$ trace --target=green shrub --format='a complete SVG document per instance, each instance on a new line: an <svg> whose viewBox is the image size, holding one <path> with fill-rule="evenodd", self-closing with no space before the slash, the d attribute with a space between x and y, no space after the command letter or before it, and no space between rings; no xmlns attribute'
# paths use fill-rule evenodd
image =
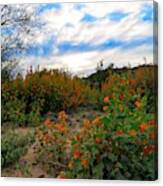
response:
<svg viewBox="0 0 163 186"><path fill-rule="evenodd" d="M4 168L15 163L22 155L26 152L28 145L34 141L34 137L33 134L30 134L24 135L13 132L9 132L7 133L2 135L1 146L1 164L2 168Z"/></svg>
<svg viewBox="0 0 163 186"><path fill-rule="evenodd" d="M101 118L97 118L93 121L86 120L79 132L75 135L72 141L69 169L65 174L66 177L73 178L116 179L147 180L154 180L157 175L154 168L157 155L156 146L156 119L154 114L150 113L146 113L147 100L146 96L142 97L138 94L131 95L127 88L128 82L124 78L124 81L119 82L118 88L113 86L114 91L114 95L111 95L104 98L104 106L103 108L107 115Z"/></svg>
<svg viewBox="0 0 163 186"><path fill-rule="evenodd" d="M40 108L38 104L37 103L33 103L32 106L31 112L30 113L26 115L27 122L29 126L38 126L39 125L41 121Z"/></svg>
<svg viewBox="0 0 163 186"><path fill-rule="evenodd" d="M21 100L16 99L12 101L6 101L6 103L2 104L2 125L3 123L3 122L8 121L13 123L15 127L16 126L24 126L26 122L25 109L25 102Z"/></svg>

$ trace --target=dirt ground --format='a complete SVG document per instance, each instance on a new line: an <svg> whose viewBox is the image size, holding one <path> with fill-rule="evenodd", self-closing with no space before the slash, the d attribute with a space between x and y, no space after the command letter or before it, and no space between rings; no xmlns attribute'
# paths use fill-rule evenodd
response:
<svg viewBox="0 0 163 186"><path fill-rule="evenodd" d="M47 178L52 177L52 176L48 174L40 164L36 161L37 153L36 149L37 143L37 141L35 141L28 149L26 153L21 157L20 158L18 162L15 162L15 164L9 167L5 168L1 171L1 175L4 177L28 177L43 178ZM68 114L68 122L67 122L72 128L72 130L76 131L80 129L81 125L83 120L87 118L88 119L94 119L95 117L104 115L104 113L100 111L95 110L86 108L79 108L74 111ZM30 130L35 130L35 128L16 128L15 131L24 135L25 135L32 131ZM56 115L52 113L47 113L49 114L44 117L49 117L53 120L55 121L56 119Z"/></svg>

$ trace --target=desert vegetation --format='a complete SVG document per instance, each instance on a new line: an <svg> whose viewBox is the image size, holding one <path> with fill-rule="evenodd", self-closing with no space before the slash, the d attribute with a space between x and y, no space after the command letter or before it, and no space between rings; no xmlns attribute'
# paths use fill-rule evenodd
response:
<svg viewBox="0 0 163 186"><path fill-rule="evenodd" d="M24 78L19 74L16 77L4 78L2 82L2 153L2 176L37 177L70 178L99 179L120 179L153 180L157 177L157 169L153 169L157 164L157 119L156 115L157 111L157 65L144 65L133 68L125 68L117 69L110 66L104 70L99 69L93 74L85 78L80 78L58 70L53 70L29 71Z"/></svg>

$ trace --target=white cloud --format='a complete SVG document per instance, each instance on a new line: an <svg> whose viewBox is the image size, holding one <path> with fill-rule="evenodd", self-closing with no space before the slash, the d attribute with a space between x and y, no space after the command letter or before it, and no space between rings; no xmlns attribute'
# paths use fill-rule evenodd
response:
<svg viewBox="0 0 163 186"><path fill-rule="evenodd" d="M81 10L85 13L90 13L90 14L95 16L98 17L102 17L106 15L108 13L114 12L115 11L130 12L134 12L139 10L143 3L141 2L115 2L111 1L113 2L106 2L100 3L102 2L96 3L96 4L92 6L92 3L88 3L86 7L83 9Z"/></svg>
<svg viewBox="0 0 163 186"><path fill-rule="evenodd" d="M136 37L142 37L146 36L151 35L153 30L152 28L152 24L146 23L141 23L138 17L140 10L144 3L145 2L118 2L120 3L114 2L107 2L103 3L87 3L86 6L79 11L79 10L74 9L74 3L63 4L62 8L58 10L49 10L42 14L41 19L47 23L46 29L45 27L43 32L50 34L56 34L58 43L66 41L79 43L80 42L90 42L96 44L103 42L107 39L113 38L120 39L132 39ZM120 22L113 22L107 18L103 18L105 15L115 11L129 12L130 14ZM89 24L80 21L85 14L90 14L96 17L99 17L100 19L93 23ZM66 27L67 23L73 26Z"/></svg>
<svg viewBox="0 0 163 186"><path fill-rule="evenodd" d="M149 63L153 62L152 46L143 46L130 50L112 49L105 51L96 51L80 53L63 54L61 55L57 54L57 45L65 41L76 43L89 43L97 45L104 42L109 39L126 40L130 40L142 37L153 36L153 24L149 23L141 22L139 18L139 14L144 2L126 2L90 3L86 3L86 6L79 11L79 10L74 9L74 4L68 3L63 3L61 9L51 9L41 14L39 18L45 22L46 24L44 28L40 30L35 38L35 42L42 43L50 37L52 36L56 37L56 45L54 49L53 55L46 58L38 57L28 57L22 60L19 67L27 68L31 65L35 66L40 65L40 67L53 68L60 68L68 69L71 73L75 74L82 75L88 74L94 71L96 67L99 60L104 59L104 66L106 67L111 63L115 63L115 66L123 66L129 63L133 66L144 63L143 57L147 57ZM116 11L127 12L131 13L121 21L117 22L112 21L105 17L103 17L107 14ZM86 23L80 21L86 13L99 18L96 22L90 24Z"/></svg>

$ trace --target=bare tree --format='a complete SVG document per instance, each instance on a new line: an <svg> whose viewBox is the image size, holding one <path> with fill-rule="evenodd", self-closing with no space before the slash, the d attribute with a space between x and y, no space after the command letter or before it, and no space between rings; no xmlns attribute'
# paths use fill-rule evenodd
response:
<svg viewBox="0 0 163 186"><path fill-rule="evenodd" d="M36 18L38 17L34 14L35 6L36 5L29 5L26 4L22 5L2 5L1 8L1 53L2 71L3 69L6 71L10 65L9 69L13 68L17 62L17 57L20 57L26 50L30 45L35 35L37 30L41 27L41 22Z"/></svg>

